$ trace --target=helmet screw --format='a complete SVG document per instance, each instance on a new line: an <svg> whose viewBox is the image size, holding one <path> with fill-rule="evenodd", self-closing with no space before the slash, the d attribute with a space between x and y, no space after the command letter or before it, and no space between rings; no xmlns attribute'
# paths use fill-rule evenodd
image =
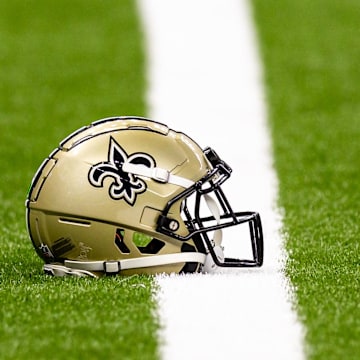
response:
<svg viewBox="0 0 360 360"><path fill-rule="evenodd" d="M171 220L169 223L168 228L173 231L176 231L179 227L179 223L175 220Z"/></svg>

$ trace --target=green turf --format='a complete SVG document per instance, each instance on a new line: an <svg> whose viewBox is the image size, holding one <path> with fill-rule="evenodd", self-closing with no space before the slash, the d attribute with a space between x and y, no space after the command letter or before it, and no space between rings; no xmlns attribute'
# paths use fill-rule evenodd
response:
<svg viewBox="0 0 360 360"><path fill-rule="evenodd" d="M360 247L359 243L360 211L360 74L359 68L360 50L360 2L355 0L301 0L254 0L255 18L258 26L263 58L266 65L265 79L276 164L280 180L280 204L285 210L285 230L290 258L287 271L296 288L300 316L307 329L307 353L310 359L360 359Z"/></svg>
<svg viewBox="0 0 360 360"><path fill-rule="evenodd" d="M80 127L100 118L117 115L145 115L144 94L145 90L143 49L134 1L77 1L16 0L0 2L0 199L0 359L157 359L157 323L153 316L155 305L152 299L153 285L150 277L108 278L99 280L83 279L55 279L42 275L42 263L37 257L26 234L24 202L31 179L41 162L65 136Z"/></svg>
<svg viewBox="0 0 360 360"><path fill-rule="evenodd" d="M3 279L2 287L7 290L1 295L2 317L2 325L0 345L2 359L125 359L155 359L157 344L156 329L149 299L152 295L152 282L150 277L135 276L126 278L119 277L105 278L101 280L70 278L48 278L34 271L23 275L16 273Z"/></svg>
<svg viewBox="0 0 360 360"><path fill-rule="evenodd" d="M116 115L145 115L144 94L144 58L133 1L74 1L17 0L0 2L0 270L0 359L100 359L157 359L156 318L151 318L156 307L152 300L153 286L150 277L107 278L96 281L89 279L59 279L42 276L41 264L28 239L25 228L24 201L31 178L45 156L70 132L96 119ZM253 0L264 62L266 66L265 79L271 128L274 140L275 163L280 179L280 204L285 210L285 230L290 257L287 271L296 288L300 316L307 329L307 353L310 359L360 359L360 248L359 244L360 210L360 125L359 120L360 106L359 35L360 3L356 0Z"/></svg>

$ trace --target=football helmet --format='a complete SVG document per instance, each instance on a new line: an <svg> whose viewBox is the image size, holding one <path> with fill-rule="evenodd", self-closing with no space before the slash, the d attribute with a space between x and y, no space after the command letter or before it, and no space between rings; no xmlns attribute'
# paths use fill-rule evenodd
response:
<svg viewBox="0 0 360 360"><path fill-rule="evenodd" d="M144 273L148 274L167 273L208 272L219 267L250 267L261 266L263 262L263 237L260 216L255 212L234 212L220 185L229 178L232 170L211 148L201 149L197 143L184 133L171 130L165 125L145 118L135 117L113 117L97 121L80 129L64 139L42 164L34 176L26 201L26 215L28 232L38 255L44 260L45 273L58 276L66 275L99 277L104 275ZM252 254L249 259L225 257L221 236L224 228L246 224Z"/></svg>

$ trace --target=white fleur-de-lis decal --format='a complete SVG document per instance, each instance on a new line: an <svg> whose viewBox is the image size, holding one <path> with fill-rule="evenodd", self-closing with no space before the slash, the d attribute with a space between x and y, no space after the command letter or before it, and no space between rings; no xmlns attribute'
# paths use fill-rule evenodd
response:
<svg viewBox="0 0 360 360"><path fill-rule="evenodd" d="M123 199L130 205L134 205L136 201L137 195L146 191L146 183L136 175L123 171L123 164L125 163L139 164L151 168L156 166L153 158L149 155L145 153L134 153L129 156L126 152L116 141L113 137L110 137L108 156L108 160L103 162L98 163L92 166L89 172L88 177L90 184L96 187L103 187L105 178L109 177L113 179L108 191L110 197L115 200L119 200Z"/></svg>

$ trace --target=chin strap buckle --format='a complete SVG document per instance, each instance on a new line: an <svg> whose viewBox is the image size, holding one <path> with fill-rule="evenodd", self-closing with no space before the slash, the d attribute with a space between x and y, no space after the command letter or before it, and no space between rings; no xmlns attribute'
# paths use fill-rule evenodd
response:
<svg viewBox="0 0 360 360"><path fill-rule="evenodd" d="M121 266L120 261L104 261L103 264L103 271L104 271L106 275L114 275L118 274L121 270Z"/></svg>

